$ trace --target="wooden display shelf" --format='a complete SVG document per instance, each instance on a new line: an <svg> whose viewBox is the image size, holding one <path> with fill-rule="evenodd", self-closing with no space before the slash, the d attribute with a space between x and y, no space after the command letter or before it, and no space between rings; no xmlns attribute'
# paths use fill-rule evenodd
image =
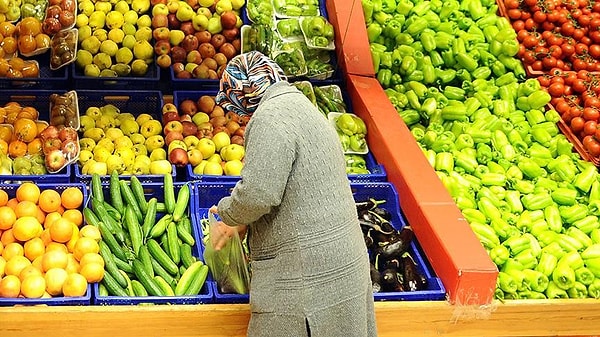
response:
<svg viewBox="0 0 600 337"><path fill-rule="evenodd" d="M600 333L600 301L593 299L569 300L517 300L501 303L496 301L484 309L451 305L446 301L404 302L376 302L376 310L379 336L459 336L464 337L507 336L593 336ZM103 306L7 307L0 308L0 337L26 336L63 337L84 333L87 337L105 337L108 332L112 337L129 336L183 336L240 337L245 336L249 315L249 305L212 304L208 305Z"/></svg>

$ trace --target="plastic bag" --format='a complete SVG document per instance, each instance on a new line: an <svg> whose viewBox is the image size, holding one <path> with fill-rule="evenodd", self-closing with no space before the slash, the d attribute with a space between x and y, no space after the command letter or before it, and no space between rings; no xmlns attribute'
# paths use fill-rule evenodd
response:
<svg viewBox="0 0 600 337"><path fill-rule="evenodd" d="M213 248L210 234L205 242L205 247L203 255L206 264L209 268L218 285L220 293L230 293L247 294L249 291L249 281L248 264L243 250L242 243L237 231L233 231L234 233L231 239L218 251ZM212 233L217 223L214 213L208 213L209 225L209 234Z"/></svg>

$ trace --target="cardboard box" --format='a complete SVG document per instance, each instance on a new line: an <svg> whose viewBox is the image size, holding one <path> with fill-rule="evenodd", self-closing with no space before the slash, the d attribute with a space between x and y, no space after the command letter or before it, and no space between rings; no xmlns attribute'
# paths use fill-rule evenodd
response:
<svg viewBox="0 0 600 337"><path fill-rule="evenodd" d="M334 27L335 33L335 44L338 63L343 70L345 74L359 75L363 76L374 77L375 75L366 29L362 5L360 0L326 0L326 8L329 20Z"/></svg>
<svg viewBox="0 0 600 337"><path fill-rule="evenodd" d="M362 76L348 75L347 80L348 91L352 101L354 113L361 117L365 122L369 131L367 136L370 149L388 173L388 178L397 188L403 212L418 238L436 273L441 279L448 292L450 302L454 304L467 305L484 305L492 302L498 270L489 257L439 178L429 163L406 125L399 116L376 79Z"/></svg>

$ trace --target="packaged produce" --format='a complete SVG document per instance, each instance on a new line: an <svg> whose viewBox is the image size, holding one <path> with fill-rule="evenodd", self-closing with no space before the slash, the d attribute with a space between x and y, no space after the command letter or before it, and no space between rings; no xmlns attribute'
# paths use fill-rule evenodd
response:
<svg viewBox="0 0 600 337"><path fill-rule="evenodd" d="M47 6L49 1L45 0L25 0L21 2L20 10L21 10L21 18L33 17L41 22L45 19L46 11Z"/></svg>
<svg viewBox="0 0 600 337"><path fill-rule="evenodd" d="M307 68L305 59L303 54L301 50L295 49L297 50L281 50L272 52L271 56L276 63L282 68L284 72L289 78L293 78L305 75L307 74Z"/></svg>
<svg viewBox="0 0 600 337"><path fill-rule="evenodd" d="M67 30L63 30L58 32L53 35L50 45L51 54L50 55L50 67L52 70L56 70L75 61L77 53L78 29L69 29Z"/></svg>
<svg viewBox="0 0 600 337"><path fill-rule="evenodd" d="M307 17L301 17L300 22L301 30L304 36L306 42L309 48L318 49L331 50L335 50L334 39L334 30L332 25L322 16Z"/></svg>
<svg viewBox="0 0 600 337"><path fill-rule="evenodd" d="M337 131L345 154L364 154L368 153L368 146L365 138L367 133L366 126L360 117L350 113L344 113L330 112L327 116L329 120L333 125Z"/></svg>
<svg viewBox="0 0 600 337"><path fill-rule="evenodd" d="M77 0L59 0L61 1L49 3L46 9L45 17L42 23L42 28L43 32L51 36L52 36L62 30L70 29L75 26L75 18L77 14Z"/></svg>
<svg viewBox="0 0 600 337"><path fill-rule="evenodd" d="M275 24L278 33L283 41L298 40L303 39L302 31L300 26L300 22L298 18L288 18L286 19L277 20Z"/></svg>
<svg viewBox="0 0 600 337"><path fill-rule="evenodd" d="M273 0L273 6L276 17L280 18L284 18L304 16L318 16L320 13L319 5L319 1L317 0L300 1L294 0Z"/></svg>
<svg viewBox="0 0 600 337"><path fill-rule="evenodd" d="M42 23L37 17L25 17L17 23L16 28L18 51L21 56L29 57L45 53L50 48L51 42L51 37L42 31Z"/></svg>
<svg viewBox="0 0 600 337"><path fill-rule="evenodd" d="M273 3L270 1L252 0L248 0L246 6L248 18L252 22L261 25L269 26L273 25L275 12L273 7Z"/></svg>

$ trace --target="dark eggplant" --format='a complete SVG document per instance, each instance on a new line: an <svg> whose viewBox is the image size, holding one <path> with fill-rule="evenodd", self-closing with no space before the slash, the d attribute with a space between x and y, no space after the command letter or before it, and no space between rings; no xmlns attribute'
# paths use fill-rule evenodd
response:
<svg viewBox="0 0 600 337"><path fill-rule="evenodd" d="M377 200L373 198L369 198L367 201L359 202L355 202L356 208L358 213L359 213L364 210L369 210L373 209L379 205L384 203L387 201L383 200Z"/></svg>
<svg viewBox="0 0 600 337"><path fill-rule="evenodd" d="M374 244L374 240L370 235L371 231L368 231L364 236L364 238L367 249L372 249Z"/></svg>
<svg viewBox="0 0 600 337"><path fill-rule="evenodd" d="M391 213L384 208L378 207L377 207L372 210L371 211L380 217L388 221L388 222L391 221L392 217Z"/></svg>
<svg viewBox="0 0 600 337"><path fill-rule="evenodd" d="M398 234L394 234L390 236L390 240L388 244L382 245L376 248L375 253L379 255L385 259L389 259L393 257L400 257L404 253L408 251L409 247L414 235L411 228L406 225Z"/></svg>
<svg viewBox="0 0 600 337"><path fill-rule="evenodd" d="M414 260L411 255L407 253L402 256L402 260L404 280L403 286L410 291L416 291L426 289L427 285L427 280L424 275L420 273Z"/></svg>
<svg viewBox="0 0 600 337"><path fill-rule="evenodd" d="M386 291L402 292L405 291L404 284L402 279L402 275L396 269L390 268L385 270L381 273L382 279L382 283Z"/></svg>
<svg viewBox="0 0 600 337"><path fill-rule="evenodd" d="M399 272L402 272L403 266L402 268L402 263L401 259L395 258L388 260L380 258L378 260L379 270L394 269Z"/></svg>
<svg viewBox="0 0 600 337"><path fill-rule="evenodd" d="M376 293L381 291L382 287L381 282L382 282L381 275L374 265L370 263L370 275L372 284L373 292Z"/></svg>

